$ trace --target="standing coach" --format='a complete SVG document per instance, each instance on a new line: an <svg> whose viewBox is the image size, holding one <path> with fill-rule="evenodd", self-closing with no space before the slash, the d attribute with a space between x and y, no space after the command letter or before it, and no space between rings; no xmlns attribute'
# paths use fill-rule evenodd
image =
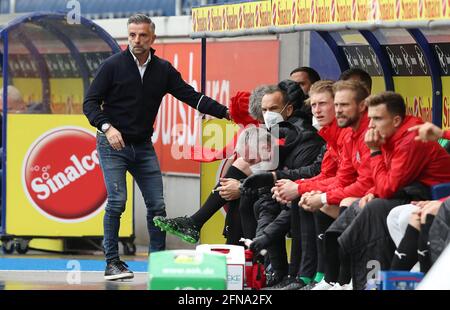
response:
<svg viewBox="0 0 450 310"><path fill-rule="evenodd" d="M157 157L151 141L154 123L163 97L168 93L201 112L220 118L229 118L228 109L214 100L197 92L183 80L179 72L168 62L155 55L155 50L151 47L155 40L155 24L144 14L135 14L129 18L127 24L129 45L127 49L108 58L101 65L88 91L83 104L83 111L92 126L97 127L97 149L107 191L107 202L104 218L104 238L103 242L107 264L105 272L105 280L111 280L133 278L133 272L128 269L126 264L120 260L118 250L118 237L121 215L124 211L127 197L126 182L126 171L131 172L143 195L147 210L147 226L151 238L149 252L165 250L165 234L153 225L153 216L166 216L163 194L162 177Z"/></svg>

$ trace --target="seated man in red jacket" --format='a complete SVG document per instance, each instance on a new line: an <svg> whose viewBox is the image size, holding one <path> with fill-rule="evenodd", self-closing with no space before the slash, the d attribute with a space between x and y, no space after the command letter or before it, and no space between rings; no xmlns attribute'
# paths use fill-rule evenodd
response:
<svg viewBox="0 0 450 310"><path fill-rule="evenodd" d="M323 157L320 174L314 177L307 179L301 179L295 182L288 179L281 179L276 182L275 186L272 190L277 201L286 204L296 200L302 195L299 190L299 183L306 188L310 187L315 188L312 185L330 178L334 178L340 164L345 137L352 131L348 128L342 128L338 126L335 113L334 100L333 81L322 80L313 84L310 91L310 103L312 112L321 127L318 133L327 143L325 153ZM299 208L297 203L292 203L291 209L291 231L292 237L290 267L290 279L285 281L279 285L284 290L303 286L311 281L315 273L314 281L319 282L323 276L323 270L321 266L322 254L319 239L317 241L317 252L315 247L311 246L319 233L316 230L313 215L309 212L305 215L307 218L303 228L303 232L309 234L307 242L304 235L302 244L300 236L301 234ZM300 268L302 259L304 268ZM311 245L305 248L304 245L309 243ZM303 244L303 251L300 250Z"/></svg>
<svg viewBox="0 0 450 310"><path fill-rule="evenodd" d="M401 95L391 92L385 92L368 98L370 125L365 137L365 141L370 150L370 165L374 186L367 191L367 195L360 200L359 207L363 209L339 238L339 243L343 251L351 256L353 288L358 289L363 289L366 283L370 266L378 266L381 270L389 268L396 247L389 235L386 222L387 215L394 207L415 200L428 200L430 196L429 187L436 184L446 182L450 179L450 155L436 142L423 143L415 139L416 133L407 129L422 123L420 119L406 115L406 109L404 101Z"/></svg>
<svg viewBox="0 0 450 310"><path fill-rule="evenodd" d="M366 192L373 185L368 164L369 150L364 141L364 136L368 127L367 108L365 102L368 92L367 88L359 81L337 81L333 88L335 92L334 100L337 123L340 128L347 127L351 128L344 140L339 154L340 160L339 167L335 177L328 177L316 181L300 180L296 188L298 192L295 196L302 195L300 212L301 222L300 227L302 231L302 265L301 269L308 270L308 265L314 265L306 258L314 256L315 247L307 236L312 232L305 231L309 226L314 225L312 211L320 211L315 214L317 232L317 238L321 240L323 246L323 233L339 215L339 204L347 197L362 197ZM278 199L292 200L285 194L290 190L279 187ZM306 288L311 289L311 285Z"/></svg>

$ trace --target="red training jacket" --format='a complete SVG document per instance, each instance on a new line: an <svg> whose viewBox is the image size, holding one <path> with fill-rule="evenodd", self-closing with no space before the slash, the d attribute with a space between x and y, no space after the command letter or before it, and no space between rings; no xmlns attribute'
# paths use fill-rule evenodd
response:
<svg viewBox="0 0 450 310"><path fill-rule="evenodd" d="M327 203L331 205L338 205L342 199L349 197L362 197L366 194L367 190L373 186L372 175L370 169L370 151L364 141L365 135L368 128L369 120L366 111L361 119L359 127L356 131L352 131L344 145L343 159L342 160L334 182L326 190Z"/></svg>
<svg viewBox="0 0 450 310"><path fill-rule="evenodd" d="M376 196L382 198L389 198L400 189L414 182L419 182L428 186L431 186L436 184L450 182L450 155L436 142L425 142L415 141L416 132L408 132L408 128L423 123L418 117L407 116L398 130L381 147L381 155L371 157L370 162L374 183L374 187L367 192L372 193Z"/></svg>
<svg viewBox="0 0 450 310"><path fill-rule="evenodd" d="M300 195L307 192L328 186L334 177L335 177L341 161L344 142L347 138L346 138L351 132L351 128L342 128L338 127L336 119L335 118L331 124L320 129L318 133L327 143L325 155L322 161L320 174L312 178L304 180L297 180L298 187L298 191Z"/></svg>

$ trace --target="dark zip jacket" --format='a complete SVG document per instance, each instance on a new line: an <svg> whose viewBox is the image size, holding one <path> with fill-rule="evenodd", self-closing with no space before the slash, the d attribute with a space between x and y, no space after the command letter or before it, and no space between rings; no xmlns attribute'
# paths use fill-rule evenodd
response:
<svg viewBox="0 0 450 310"><path fill-rule="evenodd" d="M281 137L285 137L285 144L280 150L280 155L281 163L276 173L278 178L288 178L292 180L303 178L312 177L320 172L320 164L316 160L319 156L325 143L323 139L319 136L316 130L311 124L311 117L298 108L291 117L286 121L279 124ZM286 208L273 199L270 192L267 194L263 194L259 200L255 203L254 210L255 214L258 219L258 226L256 236L260 235L261 231L273 240L284 236L290 230L290 208ZM306 170L301 169L308 167Z"/></svg>
<svg viewBox="0 0 450 310"><path fill-rule="evenodd" d="M295 110L293 115L286 121L279 124L280 131L280 135L285 136L285 141L284 146L280 148L280 157L281 163L276 172L277 179L285 179L296 180L302 178L310 178L320 173L324 141L318 134L316 129L311 124L310 117L300 110Z"/></svg>

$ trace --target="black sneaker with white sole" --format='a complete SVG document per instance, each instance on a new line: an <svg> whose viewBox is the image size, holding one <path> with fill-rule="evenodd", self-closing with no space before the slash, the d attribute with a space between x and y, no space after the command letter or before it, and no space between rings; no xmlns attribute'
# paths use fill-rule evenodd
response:
<svg viewBox="0 0 450 310"><path fill-rule="evenodd" d="M289 283L280 290L298 290L307 285L306 284L302 279L300 279L295 277L293 281Z"/></svg>
<svg viewBox="0 0 450 310"><path fill-rule="evenodd" d="M108 262L106 267L104 276L105 280L113 280L126 279L130 279L134 278L134 275L132 271L127 268L129 266L124 262L119 260L115 260L110 262Z"/></svg>

